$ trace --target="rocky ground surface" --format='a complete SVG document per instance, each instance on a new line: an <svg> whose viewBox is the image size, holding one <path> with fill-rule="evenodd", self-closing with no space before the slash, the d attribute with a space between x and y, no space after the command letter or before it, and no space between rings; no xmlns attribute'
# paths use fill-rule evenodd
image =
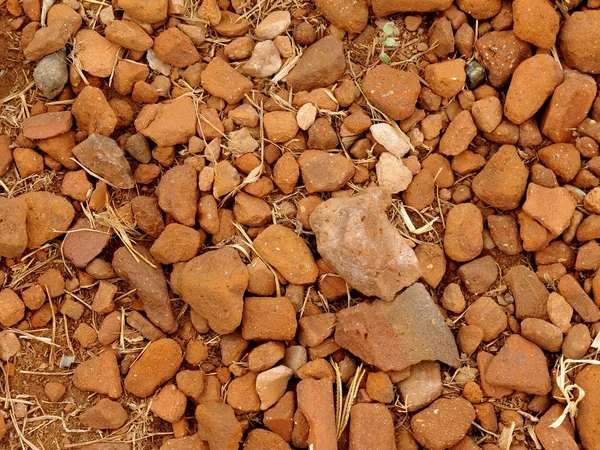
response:
<svg viewBox="0 0 600 450"><path fill-rule="evenodd" d="M600 450L600 243L600 96L600 0L313 0L63 0L0 0L0 299L0 447L8 449L169 450L334 450L455 450Z"/></svg>

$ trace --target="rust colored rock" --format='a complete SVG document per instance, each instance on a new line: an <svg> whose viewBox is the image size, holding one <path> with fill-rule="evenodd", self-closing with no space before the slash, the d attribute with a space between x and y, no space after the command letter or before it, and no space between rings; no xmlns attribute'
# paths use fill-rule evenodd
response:
<svg viewBox="0 0 600 450"><path fill-rule="evenodd" d="M28 210L27 203L18 198L9 199L5 198L0 198L0 257L13 258L22 254L27 247L28 239L26 225L26 221Z"/></svg>
<svg viewBox="0 0 600 450"><path fill-rule="evenodd" d="M450 399L440 399L436 401L426 409L414 415L411 420L411 427L417 441L425 447L432 450L442 450L450 447L462 440L470 428L476 416L473 406L466 400L460 397Z"/></svg>
<svg viewBox="0 0 600 450"><path fill-rule="evenodd" d="M347 182L351 180L355 173L355 169L351 162L343 155L338 153L330 153L319 150L305 150L298 160L302 175L303 180L308 193L325 192L329 192L336 191L342 188Z"/></svg>
<svg viewBox="0 0 600 450"><path fill-rule="evenodd" d="M164 220L161 212L159 208L157 199L153 197L137 196L131 201L131 205L134 217L138 227L143 231L154 238L158 238L164 229L165 227Z"/></svg>
<svg viewBox="0 0 600 450"><path fill-rule="evenodd" d="M117 124L117 118L115 113L106 99L103 92L98 88L91 86L86 86L79 94L72 106L72 112L75 118L78 128L88 134L98 133L109 137L113 132Z"/></svg>
<svg viewBox="0 0 600 450"><path fill-rule="evenodd" d="M477 128L469 111L466 110L459 113L450 124L440 140L439 148L439 152L445 155L455 156L467 150L470 144L477 134Z"/></svg>
<svg viewBox="0 0 600 450"><path fill-rule="evenodd" d="M74 39L75 45L78 49L77 56L84 71L92 75L103 78L111 76L117 57L120 47L111 42L94 30L85 28L78 31Z"/></svg>
<svg viewBox="0 0 600 450"><path fill-rule="evenodd" d="M25 193L18 198L24 200L28 207L26 224L28 241L27 248L35 248L39 247L48 241L59 236L68 229L74 217L75 211L67 199L58 195L43 191L38 191Z"/></svg>
<svg viewBox="0 0 600 450"><path fill-rule="evenodd" d="M144 1L134 0L120 0L119 7L123 9L127 14L141 22L151 24L161 22L167 18L168 6L168 0L148 0Z"/></svg>
<svg viewBox="0 0 600 450"><path fill-rule="evenodd" d="M78 417L82 424L88 427L96 429L107 429L116 430L123 426L127 420L128 416L126 411L118 402L109 400L108 398L103 398L92 407L86 410L80 415Z"/></svg>
<svg viewBox="0 0 600 450"><path fill-rule="evenodd" d="M4 327L10 327L16 324L24 318L25 312L25 305L19 296L10 288L0 290L0 324Z"/></svg>
<svg viewBox="0 0 600 450"><path fill-rule="evenodd" d="M335 417L332 385L331 381L326 379L318 380L307 379L301 381L297 387L297 395L298 407L308 422L310 430L307 443L315 449L324 449L337 448Z"/></svg>
<svg viewBox="0 0 600 450"><path fill-rule="evenodd" d="M502 348L489 364L486 373L487 381L492 385L509 388L518 391L536 395L545 395L551 391L551 383L547 360L542 350L537 345L516 334L509 337Z"/></svg>
<svg viewBox="0 0 600 450"><path fill-rule="evenodd" d="M315 5L318 11L332 24L338 28L353 33L361 33L367 24L369 15L368 6L365 0L353 0L349 1L343 0L316 0Z"/></svg>
<svg viewBox="0 0 600 450"><path fill-rule="evenodd" d="M358 403L351 407L350 415L349 450L361 450L367 448L373 450L387 450L395 448L394 421L392 415L385 405L375 403L371 404L367 403Z"/></svg>
<svg viewBox="0 0 600 450"><path fill-rule="evenodd" d="M561 52L567 64L571 67L585 73L594 74L600 73L600 10L587 10L585 11L576 11L565 21L561 30L558 41Z"/></svg>
<svg viewBox="0 0 600 450"><path fill-rule="evenodd" d="M106 26L105 31L105 35L108 40L117 44L125 48L143 52L153 47L153 39L145 32L143 28L133 21L127 20L115 20Z"/></svg>
<svg viewBox="0 0 600 450"><path fill-rule="evenodd" d="M580 285L575 277L570 274L561 276L558 285L559 294L560 293L581 317L584 322L595 322L600 320L600 310Z"/></svg>
<svg viewBox="0 0 600 450"><path fill-rule="evenodd" d="M230 247L225 247L217 250L206 252L188 262L185 266L181 275L181 284L180 289L183 299L197 312L208 321L210 327L219 334L227 334L232 332L242 323L243 296L248 284L249 277L247 268L241 260L236 250Z"/></svg>
<svg viewBox="0 0 600 450"><path fill-rule="evenodd" d="M174 339L165 338L150 343L146 348L144 352L132 366L129 371L124 381L125 389L134 395L141 398L147 397L155 393L158 388L167 381L175 376L183 360L183 356L181 348Z"/></svg>
<svg viewBox="0 0 600 450"><path fill-rule="evenodd" d="M146 137L151 139L160 147L166 147L181 144L187 144L191 137L196 134L196 124L197 120L195 107L192 99L186 96L182 96L170 102L151 105L147 105L142 109L135 122L136 130Z"/></svg>
<svg viewBox="0 0 600 450"><path fill-rule="evenodd" d="M84 141L75 147L72 151L81 164L89 170L101 177L114 186L121 189L131 189L134 185L131 168L122 151L118 145L113 139L99 134L93 133Z"/></svg>
<svg viewBox="0 0 600 450"><path fill-rule="evenodd" d="M240 74L221 58L215 56L201 74L201 81L202 87L212 95L223 99L231 104L239 102L245 95L249 93L253 86L252 82L246 77Z"/></svg>
<svg viewBox="0 0 600 450"><path fill-rule="evenodd" d="M295 92L306 91L310 91L315 88L325 87L332 84L340 78L344 72L346 64L342 41L337 37L333 35L328 35L313 44L305 50L302 56L296 65L288 75L286 80L288 87ZM327 60L327 64L322 63Z"/></svg>
<svg viewBox="0 0 600 450"><path fill-rule="evenodd" d="M554 172L561 182L568 182L574 179L581 168L581 159L580 154L576 147L572 144L562 143L554 144L541 148L537 153L542 164Z"/></svg>
<svg viewBox="0 0 600 450"><path fill-rule="evenodd" d="M552 56L543 54L538 54L521 62L514 72L507 94L504 106L504 112L507 118L517 125L523 123L534 115L541 107L549 96L553 93L555 89L563 80L563 75L561 67Z"/></svg>
<svg viewBox="0 0 600 450"><path fill-rule="evenodd" d="M253 243L255 249L267 263L274 267L287 281L293 284L313 284L318 275L318 268L311 252L304 240L291 230L281 225L271 225L259 234L256 238Z"/></svg>
<svg viewBox="0 0 600 450"><path fill-rule="evenodd" d="M455 341L440 312L422 284L416 283L390 302L378 300L371 304L365 303L338 312L338 324L336 328L335 339L337 343L369 364L372 364L384 371L395 370L400 371L423 360L438 360L454 367L458 365L458 352Z"/></svg>
<svg viewBox="0 0 600 450"><path fill-rule="evenodd" d="M98 356L87 360L81 363L75 370L73 376L73 382L76 387L81 390L95 392L101 394L107 395L111 398L115 399L120 397L122 393L121 376L115 354L111 349L103 352Z"/></svg>
<svg viewBox="0 0 600 450"><path fill-rule="evenodd" d="M484 351L479 351L476 359L480 374L480 382L483 393L487 396L498 399L505 397L513 393L513 389L494 385L490 383L487 377L487 371L490 363L495 356ZM495 412L493 416L495 420ZM493 404L491 409L493 410Z"/></svg>
<svg viewBox="0 0 600 450"><path fill-rule="evenodd" d="M544 135L548 137L554 142L570 142L573 133L572 129L576 128L586 117L591 107L596 96L597 90L596 84L592 77L568 70L565 74L565 80L556 88L543 117L541 123L541 130Z"/></svg>
<svg viewBox="0 0 600 450"><path fill-rule="evenodd" d="M431 89L437 94L446 98L451 98L458 94L462 89L466 80L465 65L465 61L461 59L455 59L432 64L426 67L425 72L425 79Z"/></svg>
<svg viewBox="0 0 600 450"><path fill-rule="evenodd" d="M447 256L451 259L458 262L465 262L474 259L480 254L483 249L483 218L480 210L474 205L470 203L465 203L454 206L447 215L446 220L446 232L444 236L444 248Z"/></svg>
<svg viewBox="0 0 600 450"><path fill-rule="evenodd" d="M421 278L425 283L433 288L438 286L446 272L446 260L443 248L436 244L424 242L418 246L414 250L419 262L422 273Z"/></svg>
<svg viewBox="0 0 600 450"><path fill-rule="evenodd" d="M272 432L262 429L253 429L247 436L243 448L245 450L260 450L264 449L275 450L290 450L290 446L278 435Z"/></svg>
<svg viewBox="0 0 600 450"><path fill-rule="evenodd" d="M452 0L373 0L372 5L373 11L376 16L385 16L399 12L423 12L442 11L448 9L452 3Z"/></svg>
<svg viewBox="0 0 600 450"><path fill-rule="evenodd" d="M86 267L93 259L99 255L109 242L111 235L107 227L100 227L96 230L93 230L88 218L79 218L71 228L62 243L62 254L68 259L78 268Z"/></svg>
<svg viewBox="0 0 600 450"><path fill-rule="evenodd" d="M593 365L587 365L575 378L575 383L585 391L585 396L578 405L578 414L576 420L577 429L583 446L586 450L591 450L597 448L600 442L600 367Z"/></svg>
<svg viewBox="0 0 600 450"><path fill-rule="evenodd" d="M522 264L511 268L505 273L505 278L512 293L515 300L516 313L516 317L520 319L531 318L548 319L547 308L547 304L549 293L544 284L540 281L532 270Z"/></svg>
<svg viewBox="0 0 600 450"><path fill-rule="evenodd" d="M23 121L23 132L24 136L30 139L46 139L54 137L70 131L73 123L73 117L70 111L63 111L59 112L53 112L45 113L29 117Z"/></svg>
<svg viewBox="0 0 600 450"><path fill-rule="evenodd" d="M418 78L411 72L397 70L386 65L379 65L368 72L363 81L362 88L366 97L375 107L379 109L387 115L393 120L402 120L407 118L413 113L421 88Z"/></svg>
<svg viewBox="0 0 600 450"><path fill-rule="evenodd" d="M310 216L311 227L317 236L317 247L325 262L351 286L366 295L379 297L387 301L392 300L397 292L413 283L422 275L417 258L406 242L388 220L385 211L391 203L390 195L386 191L374 188L365 190L363 194L352 198L341 198L331 199L319 205Z"/></svg>
<svg viewBox="0 0 600 450"><path fill-rule="evenodd" d="M475 195L489 205L502 210L512 210L518 207L526 190L529 172L517 152L516 146L508 145L504 145L491 157L484 168L473 180L472 187Z"/></svg>
<svg viewBox="0 0 600 450"><path fill-rule="evenodd" d="M196 170L192 165L183 164L175 167L167 171L162 177L157 187L158 201L160 207L163 211L172 215L174 219L184 225L191 227L195 226L199 194L197 183L198 175Z"/></svg>
<svg viewBox="0 0 600 450"><path fill-rule="evenodd" d="M479 55L479 61L486 70L488 75L488 79L491 85L496 88L500 88L506 84L517 67L523 61L531 56L533 48L532 45L519 39L512 30L508 31L493 31L486 34L477 40L475 47Z"/></svg>
<svg viewBox="0 0 600 450"><path fill-rule="evenodd" d="M562 187L551 188L547 188L531 183L530 183L527 189L527 195L525 203L523 205L523 210L526 214L540 223L555 236L560 235L569 225L576 207L576 201L568 190ZM548 205L554 206L548 209Z"/></svg>
<svg viewBox="0 0 600 450"><path fill-rule="evenodd" d="M528 318L521 322L521 335L541 348L550 352L556 352L560 351L563 341L563 335L561 330L556 326L542 319Z"/></svg>
<svg viewBox="0 0 600 450"><path fill-rule="evenodd" d="M555 44L557 35L560 27L560 15L554 8L552 3L547 0L515 0L512 5L512 10L514 22L513 28L516 35L521 39L543 49L549 49Z"/></svg>
<svg viewBox="0 0 600 450"><path fill-rule="evenodd" d="M296 315L294 308L290 300L286 297L279 297L275 298L265 297L247 297L244 301L244 305L242 323L242 337L247 340L290 340L294 338L297 326Z"/></svg>
<svg viewBox="0 0 600 450"><path fill-rule="evenodd" d="M199 61L200 56L190 38L178 28L174 27L166 29L155 38L153 49L161 61L178 68L184 68L192 65Z"/></svg>
<svg viewBox="0 0 600 450"><path fill-rule="evenodd" d="M210 449L229 450L239 450L239 444L243 434L242 427L236 418L233 410L230 406L223 403L212 401L207 401L199 405L196 409L195 416L198 423L198 436L209 443Z"/></svg>
<svg viewBox="0 0 600 450"><path fill-rule="evenodd" d="M161 266L153 259L149 250L143 247L135 246L135 250L145 257L145 261L138 256L134 257L126 247L122 247L115 251L112 262L113 267L118 276L127 282L136 292L136 296L140 299L150 321L167 333L171 333L177 330L177 323L172 312L166 280ZM148 264L146 260L152 263L154 267Z"/></svg>
<svg viewBox="0 0 600 450"><path fill-rule="evenodd" d="M483 340L487 342L494 340L507 328L507 318L503 308L496 303L492 298L486 297L481 297L470 305L465 315L466 322L471 326L477 326L483 331L484 335Z"/></svg>
<svg viewBox="0 0 600 450"><path fill-rule="evenodd" d="M575 440L573 424L568 420L564 420L560 426L556 427L550 426L563 414L564 406L559 404L555 404L541 417L540 421L536 424L534 429L537 436L544 449L551 450L578 450L578 446ZM585 434L588 430L583 430Z"/></svg>
<svg viewBox="0 0 600 450"><path fill-rule="evenodd" d="M165 229L151 247L150 252L157 261L162 264L170 264L188 261L197 255L206 235L202 232L193 229L176 223L170 223Z"/></svg>

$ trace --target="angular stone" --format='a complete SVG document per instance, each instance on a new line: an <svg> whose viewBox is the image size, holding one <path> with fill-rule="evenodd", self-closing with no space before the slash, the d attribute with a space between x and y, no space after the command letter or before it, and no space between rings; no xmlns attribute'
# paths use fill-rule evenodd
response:
<svg viewBox="0 0 600 450"><path fill-rule="evenodd" d="M86 86L79 94L72 106L72 112L75 118L79 130L85 131L89 135L95 133L110 136L113 132L117 124L117 116L106 99L103 92L98 88L91 86Z"/></svg>
<svg viewBox="0 0 600 450"><path fill-rule="evenodd" d="M305 241L301 238L293 231L281 225L271 225L259 234L253 242L254 247L258 253L266 262L272 266L289 282L293 284L311 284L315 282L318 275L318 268L315 262L312 254Z"/></svg>
<svg viewBox="0 0 600 450"><path fill-rule="evenodd" d="M63 111L59 112L52 112L35 115L28 118L23 121L23 132L24 136L30 139L45 139L52 138L70 131L73 123L73 117L70 111Z"/></svg>
<svg viewBox="0 0 600 450"><path fill-rule="evenodd" d="M247 268L241 260L236 250L230 247L225 247L217 250L206 252L186 263L182 273L180 290L183 298L192 308L208 321L209 327L219 334L227 334L232 332L242 323L243 295L248 285L249 276Z"/></svg>
<svg viewBox="0 0 600 450"><path fill-rule="evenodd" d="M94 30L85 28L78 31L74 39L75 45L78 49L76 55L80 62L83 70L92 75L99 77L110 77L117 60L117 56L120 48L118 45L111 42Z"/></svg>
<svg viewBox="0 0 600 450"><path fill-rule="evenodd" d="M79 218L71 228L62 243L62 254L68 259L78 268L86 267L91 261L99 255L109 242L111 235L107 227L98 227L98 229L93 230L88 218Z"/></svg>
<svg viewBox="0 0 600 450"><path fill-rule="evenodd" d="M196 112L193 101L190 97L182 96L170 102L145 106L136 120L136 130L148 138L152 139L158 146L163 147L171 146L179 144L187 144L191 137L196 134L196 125L197 121ZM147 111L146 115L143 114Z"/></svg>
<svg viewBox="0 0 600 450"><path fill-rule="evenodd" d="M342 75L346 67L342 41L337 37L333 35L328 35L313 44L305 50L302 56L296 65L288 75L286 80L288 87L296 92L305 91L310 91L315 88L325 87L337 81ZM322 63L327 60L327 64Z"/></svg>
<svg viewBox="0 0 600 450"><path fill-rule="evenodd" d="M215 56L201 74L201 81L202 87L212 95L223 99L230 104L236 103L243 99L245 95L249 93L253 86L251 80L239 73L221 58Z"/></svg>
<svg viewBox="0 0 600 450"><path fill-rule="evenodd" d="M584 449L589 450L596 449L600 444L600 367L596 365L587 365L575 378L575 383L585 392L585 396L578 404L578 412L576 420L577 429Z"/></svg>
<svg viewBox="0 0 600 450"><path fill-rule="evenodd" d="M177 68L185 68L199 62L200 56L190 38L183 32L179 28L171 27L159 34L154 41L153 49L160 60Z"/></svg>
<svg viewBox="0 0 600 450"><path fill-rule="evenodd" d="M523 265L519 265L511 268L506 272L505 277L506 280L515 300L516 316L518 319L533 318L548 319L547 308L547 304L549 293L544 285L531 269Z"/></svg>
<svg viewBox="0 0 600 450"><path fill-rule="evenodd" d="M595 322L600 320L600 310L597 306L580 285L575 277L570 274L568 274L561 277L558 284L558 291L581 317L584 322Z"/></svg>
<svg viewBox="0 0 600 450"><path fill-rule="evenodd" d="M98 356L82 362L75 370L73 376L73 383L79 389L106 395L114 399L118 398L122 395L121 376L115 354L111 349L103 352Z"/></svg>
<svg viewBox="0 0 600 450"><path fill-rule="evenodd" d="M135 184L132 175L131 168L125 157L123 152L114 140L100 134L93 133L84 141L75 147L72 151L82 165L92 172L101 177L114 186L121 189L131 189Z"/></svg>
<svg viewBox="0 0 600 450"><path fill-rule="evenodd" d="M492 385L509 388L518 391L536 395L544 395L549 393L552 387L546 358L542 350L536 345L518 335L511 335L496 356L490 362L486 372L487 381Z"/></svg>
<svg viewBox="0 0 600 450"><path fill-rule="evenodd" d="M518 207L524 194L526 189L529 172L518 155L516 147L509 145L504 145L491 157L481 172L473 178L472 187L475 195L489 205L502 210L512 210Z"/></svg>
<svg viewBox="0 0 600 450"><path fill-rule="evenodd" d="M261 402L260 409L264 411L274 405L285 393L289 381L293 375L293 370L283 365L280 365L259 374L256 379L256 390Z"/></svg>
<svg viewBox="0 0 600 450"><path fill-rule="evenodd" d="M123 382L127 391L138 397L143 398L154 394L159 387L167 381L175 376L183 360L183 356L181 348L177 342L172 339L166 338L149 343L144 352L132 366Z"/></svg>
<svg viewBox="0 0 600 450"><path fill-rule="evenodd" d="M523 205L523 210L526 214L540 223L554 235L558 236L568 227L576 207L576 201L566 188L561 187L551 188L545 188L534 183L530 183L527 189L527 195L525 203ZM553 205L553 208L548 208L549 203Z"/></svg>
<svg viewBox="0 0 600 450"><path fill-rule="evenodd" d="M136 289L136 295L141 301L149 320L168 334L176 331L178 326L172 311L166 280L161 266L153 259L149 250L143 247L137 246L133 248L145 258L141 259L138 255L134 257L126 247L121 247L114 253L112 265L116 273L134 289ZM152 263L154 267L147 263Z"/></svg>
<svg viewBox="0 0 600 450"><path fill-rule="evenodd" d="M417 283L404 291L391 302L378 300L371 304L365 303L338 312L338 324L336 328L335 341L367 363L374 365L384 371L394 370L399 371L425 360L438 360L454 367L458 367L458 350L453 336L438 308L433 301L422 284Z"/></svg>
<svg viewBox="0 0 600 450"><path fill-rule="evenodd" d="M545 112L540 125L542 133L554 142L570 142L574 130L586 117L592 105L597 93L597 88L594 79L590 76L580 74L574 71L567 71L565 74L565 80L555 90Z"/></svg>
<svg viewBox="0 0 600 450"><path fill-rule="evenodd" d="M390 194L380 189L366 189L362 195L351 198L341 198L331 199L319 205L311 215L310 220L312 228L316 233L318 251L328 265L354 288L366 295L378 297L388 301L392 300L397 292L403 288L412 284L422 275L417 258L406 242L388 220L385 211L391 203Z"/></svg>

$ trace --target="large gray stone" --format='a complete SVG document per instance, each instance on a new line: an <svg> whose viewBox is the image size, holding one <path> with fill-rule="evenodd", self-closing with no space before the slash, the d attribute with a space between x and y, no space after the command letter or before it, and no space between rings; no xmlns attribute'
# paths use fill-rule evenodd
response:
<svg viewBox="0 0 600 450"><path fill-rule="evenodd" d="M342 310L338 315L338 322L335 334L335 341L341 346L362 359L365 363L373 365L384 371L394 370L399 371L422 361L440 361L453 367L459 367L459 354L454 337L438 308L422 283L416 283L397 296L392 302L378 300L372 303L362 303L356 306Z"/></svg>

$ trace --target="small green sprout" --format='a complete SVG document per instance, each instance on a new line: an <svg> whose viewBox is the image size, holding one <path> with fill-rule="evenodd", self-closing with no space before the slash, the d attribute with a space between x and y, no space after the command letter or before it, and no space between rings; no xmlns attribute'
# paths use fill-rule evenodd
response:
<svg viewBox="0 0 600 450"><path fill-rule="evenodd" d="M393 37L394 31L394 22L387 22L383 27L384 38L381 40L382 48L381 53L379 58L381 62L388 65L391 64L391 59L389 55L385 51L385 47L393 47L397 46L397 41L395 37Z"/></svg>

